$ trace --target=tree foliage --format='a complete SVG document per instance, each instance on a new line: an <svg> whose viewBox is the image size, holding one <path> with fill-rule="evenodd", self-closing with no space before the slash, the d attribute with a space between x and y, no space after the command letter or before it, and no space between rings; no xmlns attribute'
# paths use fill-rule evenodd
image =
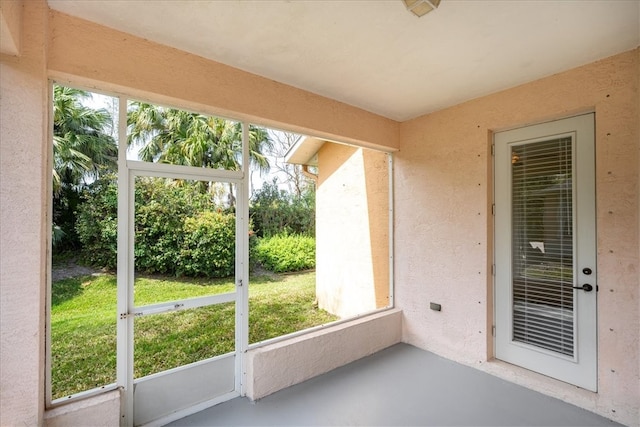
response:
<svg viewBox="0 0 640 427"><path fill-rule="evenodd" d="M171 108L166 108L142 102L133 102L128 114L129 144L139 147L139 157L145 161L234 170L239 170L241 166L242 148L242 130L241 123ZM265 172L269 170L269 161L263 153L272 146L272 142L266 130L252 125L249 129L249 154L252 167Z"/></svg>
<svg viewBox="0 0 640 427"><path fill-rule="evenodd" d="M104 109L91 109L81 103L91 96L87 91L55 85L53 95L53 188L54 192L53 209L53 230L54 244L73 246L77 239L74 232L75 214L80 198L80 193L87 183L97 179L104 174L116 170L117 164L117 146L115 140L104 131L111 123L111 115Z"/></svg>
<svg viewBox="0 0 640 427"><path fill-rule="evenodd" d="M277 180L274 179L271 183L265 182L262 188L256 192L252 198L250 206L250 214L256 234L260 237L270 237L279 234L297 234L311 236L315 236L315 191L310 187L299 196L279 189Z"/></svg>

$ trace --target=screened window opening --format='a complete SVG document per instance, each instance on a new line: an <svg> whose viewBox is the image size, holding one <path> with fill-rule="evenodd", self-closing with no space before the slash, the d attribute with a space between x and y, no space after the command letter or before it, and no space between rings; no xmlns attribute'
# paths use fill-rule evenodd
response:
<svg viewBox="0 0 640 427"><path fill-rule="evenodd" d="M77 394L113 385L116 381L116 314L117 292L115 276L111 274L116 268L116 249L117 200L116 179L118 168L118 99L79 89L53 84L52 187L51 273L48 356L48 401L66 399ZM111 251L105 251L104 241L112 243Z"/></svg>

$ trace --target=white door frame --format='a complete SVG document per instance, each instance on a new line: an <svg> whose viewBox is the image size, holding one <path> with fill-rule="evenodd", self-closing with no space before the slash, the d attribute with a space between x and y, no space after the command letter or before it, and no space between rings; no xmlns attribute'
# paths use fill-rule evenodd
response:
<svg viewBox="0 0 640 427"><path fill-rule="evenodd" d="M496 268L494 288L495 306L495 354L497 358L592 391L597 391L597 291L595 209L595 148L594 113L497 133L494 137L494 174L495 216L494 220L495 238L494 260ZM574 258L573 287L579 287L589 282L593 287L592 293L574 288L574 357L564 355L513 340L512 321L513 313L511 247L511 147L530 142L551 140L563 136L571 136L573 147L573 214ZM592 274L587 275L582 271L586 266L592 270Z"/></svg>
<svg viewBox="0 0 640 427"><path fill-rule="evenodd" d="M117 383L121 391L120 425L131 427L134 423L134 390L138 384L153 395L156 391L167 387L162 377L168 373L183 378L185 390L192 379L202 375L215 375L232 367L233 371L232 391L221 394L154 419L144 419L143 425L162 425L226 400L245 394L243 376L244 356L248 343L248 292L249 270L248 231L248 205L249 127L247 123L242 122L242 171L221 170L127 160L127 98L119 97L119 126L118 177L118 213L117 268L118 296L117 351ZM199 298L183 305L179 309L235 301L235 348L230 366L228 355L223 355L135 380L133 370L134 317L141 314L172 310L168 302L142 308L134 306L133 291L134 275L134 234L135 176L148 176L232 183L236 185L236 256L235 273L236 287L235 292L217 296ZM150 405L147 412L152 413L155 409Z"/></svg>

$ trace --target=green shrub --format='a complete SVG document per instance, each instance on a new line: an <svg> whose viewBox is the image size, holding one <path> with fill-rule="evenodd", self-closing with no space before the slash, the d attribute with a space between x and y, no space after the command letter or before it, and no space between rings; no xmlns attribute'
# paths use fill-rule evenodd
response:
<svg viewBox="0 0 640 427"><path fill-rule="evenodd" d="M115 177L111 176L110 178L100 180L91 185L89 189L84 192L82 201L78 208L78 214L76 224L76 230L79 239L82 244L82 259L89 264L115 270L117 262L117 188Z"/></svg>
<svg viewBox="0 0 640 427"><path fill-rule="evenodd" d="M315 268L315 238L307 236L297 235L278 235L271 237L259 239L255 251L258 261L266 268L275 272L289 272Z"/></svg>
<svg viewBox="0 0 640 427"><path fill-rule="evenodd" d="M183 229L184 239L178 259L177 266L177 274L190 276L227 277L233 275L235 258L235 219L233 215L217 212L205 211L185 220Z"/></svg>
<svg viewBox="0 0 640 427"><path fill-rule="evenodd" d="M211 196L198 187L190 183L153 178L140 178L136 181L135 200L135 270L152 273L192 276L225 277L233 274L235 258L235 216L231 213L223 213L212 200ZM93 265L115 269L117 258L117 186L115 178L94 183L87 192L79 210L76 228L83 247L83 259Z"/></svg>

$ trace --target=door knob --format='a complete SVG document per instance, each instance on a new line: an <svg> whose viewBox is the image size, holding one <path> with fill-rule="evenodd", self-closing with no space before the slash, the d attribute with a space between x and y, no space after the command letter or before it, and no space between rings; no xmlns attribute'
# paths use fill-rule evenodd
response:
<svg viewBox="0 0 640 427"><path fill-rule="evenodd" d="M591 292L593 290L593 286L589 284L584 284L583 286L579 287L573 287L573 289L581 289L585 291L586 292Z"/></svg>

